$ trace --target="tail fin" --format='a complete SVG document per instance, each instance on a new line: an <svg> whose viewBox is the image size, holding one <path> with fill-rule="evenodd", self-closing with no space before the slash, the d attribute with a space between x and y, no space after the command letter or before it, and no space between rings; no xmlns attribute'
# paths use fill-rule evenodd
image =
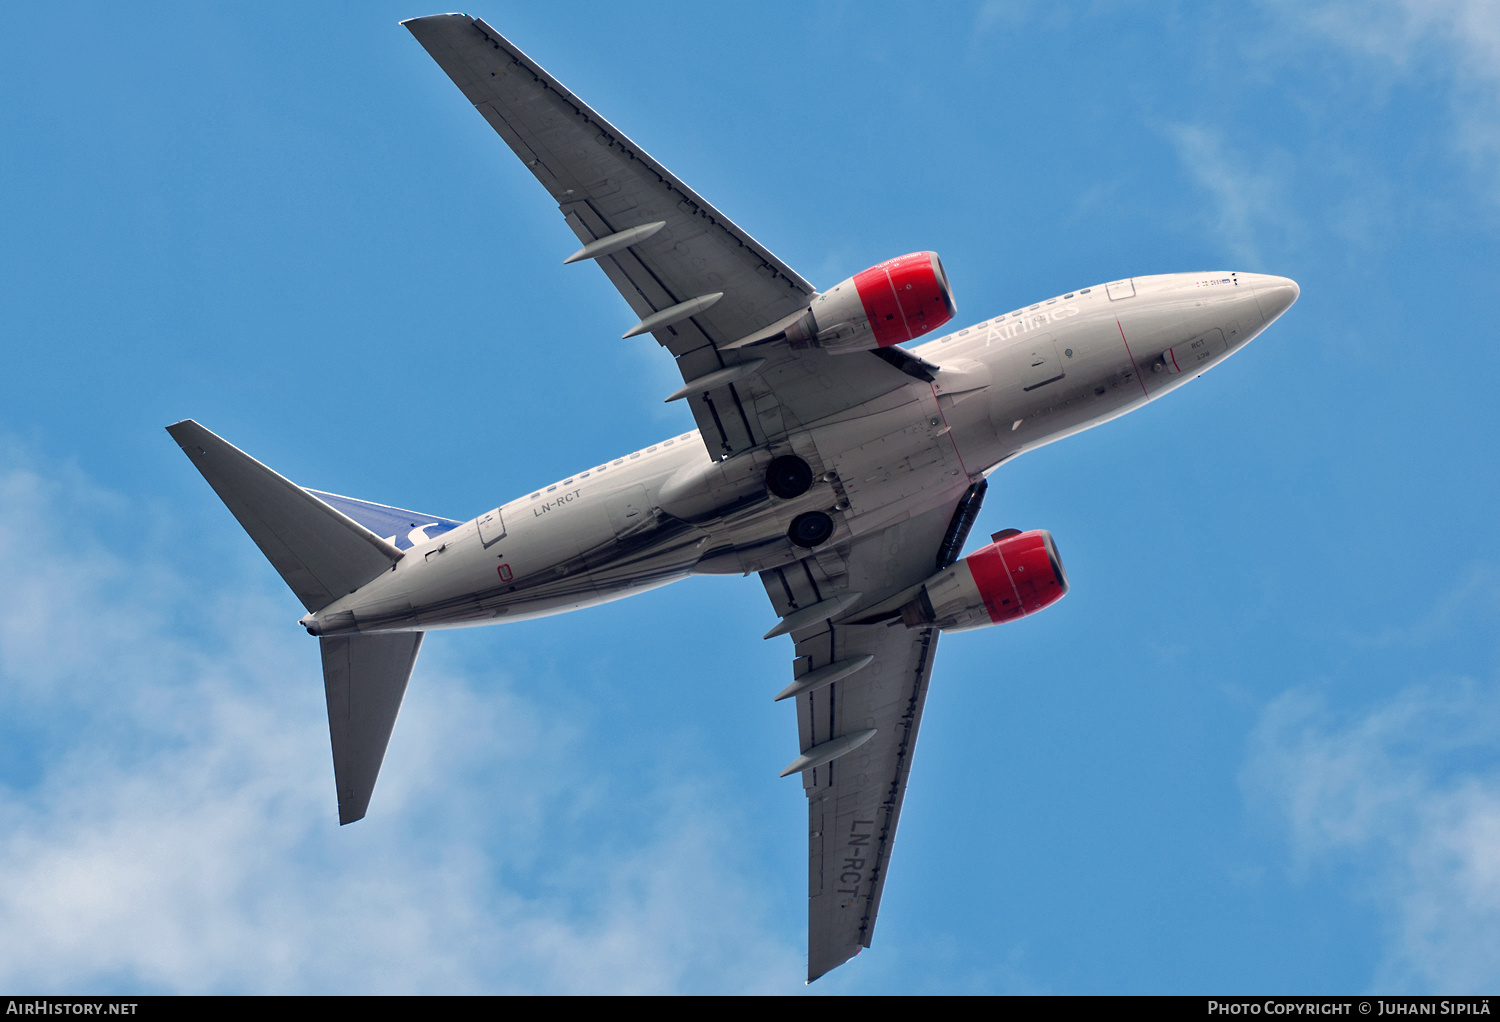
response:
<svg viewBox="0 0 1500 1022"><path fill-rule="evenodd" d="M391 568L403 555L399 549L317 497L266 467L192 420L184 420L166 428L308 610L315 611L352 592Z"/></svg>
<svg viewBox="0 0 1500 1022"><path fill-rule="evenodd" d="M271 470L190 419L166 428L308 610L316 611L378 577L403 556L400 549L318 497ZM340 821L343 825L364 817L423 636L420 632L391 633L320 638ZM410 516L410 512L383 508L385 516ZM352 506L364 503L336 498Z"/></svg>

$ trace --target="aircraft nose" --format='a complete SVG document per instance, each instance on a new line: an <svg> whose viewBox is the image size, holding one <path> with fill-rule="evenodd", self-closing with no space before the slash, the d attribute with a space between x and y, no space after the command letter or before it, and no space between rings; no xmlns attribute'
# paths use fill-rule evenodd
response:
<svg viewBox="0 0 1500 1022"><path fill-rule="evenodd" d="M1264 318L1264 322L1268 325L1286 311L1300 297L1300 289L1297 283L1289 278L1269 275L1256 275L1255 284L1255 296Z"/></svg>

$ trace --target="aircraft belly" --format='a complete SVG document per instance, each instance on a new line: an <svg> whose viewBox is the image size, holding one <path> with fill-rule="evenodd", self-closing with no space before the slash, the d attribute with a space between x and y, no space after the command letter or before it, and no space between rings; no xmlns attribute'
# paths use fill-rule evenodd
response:
<svg viewBox="0 0 1500 1022"><path fill-rule="evenodd" d="M970 480L931 388L911 387L912 400L893 409L813 430L813 437L825 463L835 472L849 507L844 516L855 536L880 528L948 499L950 491L966 487Z"/></svg>
<svg viewBox="0 0 1500 1022"><path fill-rule="evenodd" d="M489 558L496 575L466 602L461 598L443 607L433 607L429 614L460 623L484 623L498 619L522 619L550 615L606 602L684 578L701 554L707 538L701 531L671 520L661 521L647 509L639 512L646 520L619 535L611 524L610 507L602 500L594 509L583 508L567 522L560 519L529 535L522 529ZM579 526L573 534L560 531L566 523ZM513 559L521 569L502 572Z"/></svg>
<svg viewBox="0 0 1500 1022"><path fill-rule="evenodd" d="M880 437L845 452L831 460L849 499L852 515L859 516L932 488L948 479L962 474L951 442L945 438L934 441L923 424Z"/></svg>
<svg viewBox="0 0 1500 1022"><path fill-rule="evenodd" d="M795 501L755 501L718 519L686 523L660 511L656 494L664 479L702 454L694 448L671 452L620 475L559 485L536 497L516 500L410 553L391 575L375 580L347 604L356 617L348 627L366 631L451 627L548 615L608 601L702 571L757 571L799 555L785 540L786 521L805 509L836 509L845 535L867 535L952 500L978 472L1012 455L1109 420L1186 381L1191 373L1150 372L1162 352L1191 343L1195 332L1224 331L1226 343L1213 347L1210 365L1254 335L1262 325L1257 313L1245 311L1253 296L1226 292L1201 301L1153 298L1138 281L1136 296L1032 329L993 331L949 352L975 359L993 376L990 385L936 398L929 386L915 383L883 395L801 434L804 455L833 473Z"/></svg>

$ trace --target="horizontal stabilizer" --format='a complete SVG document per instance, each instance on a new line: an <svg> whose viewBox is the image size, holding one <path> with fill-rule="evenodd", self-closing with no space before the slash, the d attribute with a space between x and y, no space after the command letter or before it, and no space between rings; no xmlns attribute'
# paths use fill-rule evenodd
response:
<svg viewBox="0 0 1500 1022"><path fill-rule="evenodd" d="M352 592L391 568L403 555L394 545L307 491L266 467L192 420L184 420L166 428L307 609L313 612Z"/></svg>
<svg viewBox="0 0 1500 1022"><path fill-rule="evenodd" d="M329 637L320 638L337 793L340 825L352 823L365 815L389 740L424 635L420 631Z"/></svg>

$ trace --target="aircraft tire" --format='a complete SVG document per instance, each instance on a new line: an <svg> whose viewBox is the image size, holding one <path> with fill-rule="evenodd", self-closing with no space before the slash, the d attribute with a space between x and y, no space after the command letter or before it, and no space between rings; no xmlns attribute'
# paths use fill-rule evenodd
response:
<svg viewBox="0 0 1500 1022"><path fill-rule="evenodd" d="M806 548L814 547L828 540L834 531L834 524L829 515L821 511L805 512L793 519L788 531L788 538L795 545Z"/></svg>
<svg viewBox="0 0 1500 1022"><path fill-rule="evenodd" d="M804 460L793 455L783 455L772 460L767 468L766 483L769 490L775 495L783 499L790 499L802 495L811 487L813 480L812 470Z"/></svg>

